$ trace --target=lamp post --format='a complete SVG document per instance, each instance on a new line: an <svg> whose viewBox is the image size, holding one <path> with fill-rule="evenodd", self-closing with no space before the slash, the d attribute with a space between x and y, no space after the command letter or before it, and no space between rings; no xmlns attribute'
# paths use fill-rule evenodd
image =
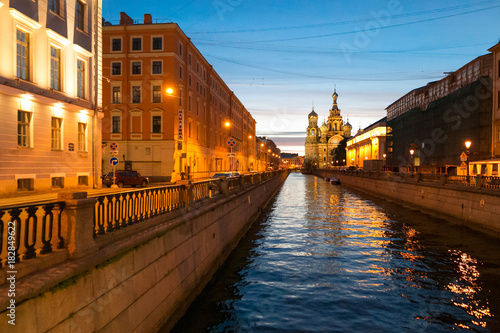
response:
<svg viewBox="0 0 500 333"><path fill-rule="evenodd" d="M470 182L469 169L469 158L470 150L469 150L472 143L470 140L466 140L468 141L465 141L465 145L467 150L466 153L467 157L466 162L467 167L466 178L468 184Z"/></svg>
<svg viewBox="0 0 500 333"><path fill-rule="evenodd" d="M413 155L415 151L413 150L415 149L410 149L410 152L409 150L411 157L411 172L414 173L414 168L413 163L414 165Z"/></svg>

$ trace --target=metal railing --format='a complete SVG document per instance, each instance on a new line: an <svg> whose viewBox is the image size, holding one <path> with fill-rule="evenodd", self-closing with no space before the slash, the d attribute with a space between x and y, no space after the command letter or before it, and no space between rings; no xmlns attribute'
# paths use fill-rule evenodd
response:
<svg viewBox="0 0 500 333"><path fill-rule="evenodd" d="M167 213L186 206L186 187L182 185L164 187L117 193L95 197L97 201L95 208L94 227L93 233L94 237L117 230L152 217Z"/></svg>
<svg viewBox="0 0 500 333"><path fill-rule="evenodd" d="M54 248L60 249L65 246L61 231L61 215L65 207L65 202L52 202L48 203L17 206L0 209L0 267L10 264L34 258L39 254L47 254L52 252Z"/></svg>
<svg viewBox="0 0 500 333"><path fill-rule="evenodd" d="M500 177L496 176L470 175L471 176L459 175L461 176L442 174L412 173L404 173L384 171L363 171L357 170L353 171L349 170L335 170L334 172L342 174L363 177L396 181L425 182L434 183L442 185L448 185L446 184L475 188L500 189ZM334 171L327 169L319 169L326 171Z"/></svg>

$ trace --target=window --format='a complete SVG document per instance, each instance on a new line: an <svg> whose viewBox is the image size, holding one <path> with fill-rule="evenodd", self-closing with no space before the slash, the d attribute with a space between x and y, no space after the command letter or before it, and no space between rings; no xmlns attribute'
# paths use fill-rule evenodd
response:
<svg viewBox="0 0 500 333"><path fill-rule="evenodd" d="M141 101L141 87L139 86L132 86L132 103L140 103Z"/></svg>
<svg viewBox="0 0 500 333"><path fill-rule="evenodd" d="M161 116L153 116L152 119L152 132L155 133L160 133L162 132L161 125Z"/></svg>
<svg viewBox="0 0 500 333"><path fill-rule="evenodd" d="M78 185L88 186L88 176L78 176Z"/></svg>
<svg viewBox="0 0 500 333"><path fill-rule="evenodd" d="M54 150L61 150L62 148L62 140L61 131L62 119L60 118L52 117L51 122L51 149Z"/></svg>
<svg viewBox="0 0 500 333"><path fill-rule="evenodd" d="M21 147L31 147L31 112L22 111L18 111L18 146Z"/></svg>
<svg viewBox="0 0 500 333"><path fill-rule="evenodd" d="M136 75L140 75L141 73L141 62L132 62L132 74Z"/></svg>
<svg viewBox="0 0 500 333"><path fill-rule="evenodd" d="M112 133L121 133L121 117L119 116L113 116L112 119Z"/></svg>
<svg viewBox="0 0 500 333"><path fill-rule="evenodd" d="M30 76L29 60L29 34L23 31L18 29L17 31L16 58L17 77L25 80L29 80Z"/></svg>
<svg viewBox="0 0 500 333"><path fill-rule="evenodd" d="M112 51L121 51L122 49L122 40L119 38L113 38L112 41Z"/></svg>
<svg viewBox="0 0 500 333"><path fill-rule="evenodd" d="M498 60L498 77L500 77L500 60Z"/></svg>
<svg viewBox="0 0 500 333"><path fill-rule="evenodd" d="M52 187L55 188L64 188L64 177L52 177L51 179L52 183Z"/></svg>
<svg viewBox="0 0 500 333"><path fill-rule="evenodd" d="M17 182L17 190L24 191L33 191L34 189L34 179L32 178L26 178L24 179L18 179Z"/></svg>
<svg viewBox="0 0 500 333"><path fill-rule="evenodd" d="M78 151L82 152L86 152L87 150L87 124L85 123L80 123L79 121L78 126Z"/></svg>
<svg viewBox="0 0 500 333"><path fill-rule="evenodd" d="M497 142L500 143L500 126L498 126L498 138Z"/></svg>
<svg viewBox="0 0 500 333"><path fill-rule="evenodd" d="M56 48L52 46L50 48L50 60L51 58L50 67L50 88L56 90L61 90L60 73L61 55L61 51L57 48Z"/></svg>
<svg viewBox="0 0 500 333"><path fill-rule="evenodd" d="M498 94L497 98L497 102L498 104L497 106L500 110L500 90L496 93Z"/></svg>
<svg viewBox="0 0 500 333"><path fill-rule="evenodd" d="M188 63L191 67L192 63L192 58L191 54L188 54Z"/></svg>
<svg viewBox="0 0 500 333"><path fill-rule="evenodd" d="M179 55L182 56L182 44L179 43Z"/></svg>
<svg viewBox="0 0 500 333"><path fill-rule="evenodd" d="M152 102L155 103L161 103L161 99L162 95L161 94L161 86L159 85L154 85L152 88L152 94L153 92L152 98Z"/></svg>
<svg viewBox="0 0 500 333"><path fill-rule="evenodd" d="M188 75L188 83L190 87L192 84L191 75Z"/></svg>
<svg viewBox="0 0 500 333"><path fill-rule="evenodd" d="M112 75L121 75L121 62L114 62L111 64L112 68Z"/></svg>
<svg viewBox="0 0 500 333"><path fill-rule="evenodd" d="M182 78L182 67L179 67L179 78L183 79Z"/></svg>
<svg viewBox="0 0 500 333"><path fill-rule="evenodd" d="M76 2L76 13L75 22L76 28L77 28L82 31L85 31L85 9L86 5L82 1L78 0Z"/></svg>
<svg viewBox="0 0 500 333"><path fill-rule="evenodd" d="M121 87L117 86L113 86L112 89L112 104L120 104L121 102Z"/></svg>
<svg viewBox="0 0 500 333"><path fill-rule="evenodd" d="M132 50L134 51L138 51L142 50L142 38L138 37L140 38L132 38Z"/></svg>
<svg viewBox="0 0 500 333"><path fill-rule="evenodd" d="M160 61L153 61L152 64L152 74L162 74L162 62Z"/></svg>
<svg viewBox="0 0 500 333"><path fill-rule="evenodd" d="M85 62L79 59L77 59L77 97L81 98L85 98Z"/></svg>
<svg viewBox="0 0 500 333"><path fill-rule="evenodd" d="M182 97L183 93L182 89L179 89L179 106L182 106Z"/></svg>
<svg viewBox="0 0 500 333"><path fill-rule="evenodd" d="M61 6L59 0L49 0L49 7L50 11L59 15L61 15Z"/></svg>
<svg viewBox="0 0 500 333"><path fill-rule="evenodd" d="M152 42L152 49L155 50L161 50L163 49L162 42L162 37L153 37Z"/></svg>

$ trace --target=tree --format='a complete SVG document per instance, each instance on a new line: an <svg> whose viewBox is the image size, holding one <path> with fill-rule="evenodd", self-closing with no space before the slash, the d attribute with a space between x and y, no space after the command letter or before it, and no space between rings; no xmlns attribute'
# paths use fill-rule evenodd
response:
<svg viewBox="0 0 500 333"><path fill-rule="evenodd" d="M337 161L341 162L345 160L346 158L346 150L347 138L345 138L341 141L340 141L337 147L331 150L332 159L334 163Z"/></svg>

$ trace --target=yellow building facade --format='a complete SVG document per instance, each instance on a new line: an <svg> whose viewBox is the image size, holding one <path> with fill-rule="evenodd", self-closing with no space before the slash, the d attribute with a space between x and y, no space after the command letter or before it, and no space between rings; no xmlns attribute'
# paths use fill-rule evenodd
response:
<svg viewBox="0 0 500 333"><path fill-rule="evenodd" d="M100 28L102 2L98 0L72 1L33 2L29 5L22 1L0 1L0 120L0 196L24 195L28 192L52 192L63 188L84 189L100 186L101 149L100 145L101 121L101 32Z"/></svg>
<svg viewBox="0 0 500 333"><path fill-rule="evenodd" d="M346 148L346 166L353 166L359 168L363 167L364 161L373 160L382 160L385 164L386 153L385 149L386 139L386 119L385 117L364 129L359 131L352 139L348 140Z"/></svg>

